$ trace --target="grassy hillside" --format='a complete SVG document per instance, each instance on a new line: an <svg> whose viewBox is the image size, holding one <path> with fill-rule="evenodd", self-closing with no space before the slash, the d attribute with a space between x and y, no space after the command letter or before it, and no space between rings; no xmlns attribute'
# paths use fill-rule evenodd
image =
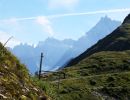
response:
<svg viewBox="0 0 130 100"><path fill-rule="evenodd" d="M83 53L69 62L67 66L71 66L78 63L78 62L87 57L91 55L92 54L102 51L119 51L130 50L130 13L125 19L122 25L115 30L110 34L104 38L100 40L94 45L87 50Z"/></svg>
<svg viewBox="0 0 130 100"><path fill-rule="evenodd" d="M0 42L0 100L37 100L41 98L46 98L45 94L37 85L32 79L28 72L28 71L25 66L20 63L19 60L4 48Z"/></svg>
<svg viewBox="0 0 130 100"><path fill-rule="evenodd" d="M75 65L64 69L58 73L49 74L46 81L51 83L50 87L56 88L55 89L55 97L56 95L59 100L129 100L130 98L130 51L128 50L129 51L119 52L102 52L94 54L91 56L83 60L79 63ZM59 87L59 91L57 86L58 84L58 74L62 72L63 72L66 74L66 78L64 79L62 74L60 74L60 78L61 78Z"/></svg>
<svg viewBox="0 0 130 100"><path fill-rule="evenodd" d="M44 76L43 80L48 82L51 83L50 87L54 88L55 92L53 96L60 100L130 100L130 15L128 15L121 26L119 27L109 35L104 38L87 50L82 54L72 60L68 65L70 67L67 67L55 73L51 73L45 76ZM65 73L65 78L63 74L63 73ZM60 77L60 82L59 80Z"/></svg>

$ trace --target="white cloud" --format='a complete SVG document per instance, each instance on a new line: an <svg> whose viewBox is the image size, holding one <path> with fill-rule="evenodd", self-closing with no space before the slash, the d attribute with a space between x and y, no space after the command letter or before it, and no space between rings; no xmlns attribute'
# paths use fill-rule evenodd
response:
<svg viewBox="0 0 130 100"><path fill-rule="evenodd" d="M78 4L79 0L49 0L48 3L49 8L53 8L51 9L58 8L67 8L68 9L73 8Z"/></svg>
<svg viewBox="0 0 130 100"><path fill-rule="evenodd" d="M1 22L3 22L5 24L17 24L17 19L15 18L11 18L7 20L1 20Z"/></svg>
<svg viewBox="0 0 130 100"><path fill-rule="evenodd" d="M0 20L0 28L1 28L7 31L8 33L13 33L13 34L20 33L20 32L23 32L25 30L23 28L19 22L19 19L18 18L9 18L9 19ZM8 30L8 31L7 30Z"/></svg>
<svg viewBox="0 0 130 100"><path fill-rule="evenodd" d="M0 32L0 42L3 44L5 44L7 40L11 37L11 35L5 32L1 31ZM19 41L13 37L14 38L9 39L11 40L7 42L9 43L6 44L6 47L14 47L16 45L20 44L20 41Z"/></svg>
<svg viewBox="0 0 130 100"><path fill-rule="evenodd" d="M13 35L17 34L18 33L19 34L24 33L22 34L26 33L26 28L24 28L24 26L19 22L24 22L25 21L26 22L28 20L32 20L33 23L34 21L36 25L40 25L44 33L47 33L50 37L54 35L54 32L52 27L51 24L50 20L46 17L42 16L36 16L38 17L33 17L19 18L12 18L0 20L0 27L5 28L6 28L6 29L9 33L13 33Z"/></svg>
<svg viewBox="0 0 130 100"><path fill-rule="evenodd" d="M40 17L36 17L36 23L37 23L43 26L43 31L47 33L51 36L55 35L54 34L54 32L51 26L51 23L46 17L42 16L38 16Z"/></svg>

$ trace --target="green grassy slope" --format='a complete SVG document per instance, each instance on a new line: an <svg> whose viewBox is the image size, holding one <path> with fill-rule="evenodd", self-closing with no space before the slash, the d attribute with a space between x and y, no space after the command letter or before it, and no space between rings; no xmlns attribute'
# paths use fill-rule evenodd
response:
<svg viewBox="0 0 130 100"><path fill-rule="evenodd" d="M28 71L24 65L20 64L19 60L9 52L8 51L8 50L3 47L1 43L0 44L0 100L20 100L18 99L25 100L37 100L41 97L39 96L45 97L45 95L43 91L34 83L31 77L28 72Z"/></svg>
<svg viewBox="0 0 130 100"><path fill-rule="evenodd" d="M66 74L66 78L64 80L61 76L59 92L58 93L56 92L57 95L59 95L59 98L58 96L56 97L60 99L58 100L106 100L104 99L113 100L129 100L130 98L130 51L126 51L122 52L102 52L94 54L91 56L85 59L76 65L64 69L60 72L64 72ZM53 89L54 87L57 91L57 86L58 80L57 82L58 77L58 73L57 73L47 76L49 77L46 79L52 83L50 86L54 86ZM56 78L56 74L57 74L57 80Z"/></svg>

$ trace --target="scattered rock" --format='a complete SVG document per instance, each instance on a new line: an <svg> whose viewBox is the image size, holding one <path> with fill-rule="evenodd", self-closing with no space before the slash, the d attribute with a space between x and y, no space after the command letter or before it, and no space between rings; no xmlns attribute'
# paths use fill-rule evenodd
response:
<svg viewBox="0 0 130 100"><path fill-rule="evenodd" d="M37 91L38 93L38 89L34 87L33 90Z"/></svg>
<svg viewBox="0 0 130 100"><path fill-rule="evenodd" d="M3 99L7 99L7 97L2 94L0 94L0 99L2 96Z"/></svg>

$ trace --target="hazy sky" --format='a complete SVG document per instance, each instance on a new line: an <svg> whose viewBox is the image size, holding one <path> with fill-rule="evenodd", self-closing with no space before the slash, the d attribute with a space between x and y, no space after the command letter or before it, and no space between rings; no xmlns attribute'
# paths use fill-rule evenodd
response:
<svg viewBox="0 0 130 100"><path fill-rule="evenodd" d="M77 39L80 37L99 21L100 18L106 15L115 20L117 20L122 21L126 15L130 12L130 0L0 0L0 41L5 42L10 36L14 36L14 37L10 43L7 45L12 46L20 42L34 43L35 44L39 42L39 41L43 41L47 38L50 37L54 37L61 40L66 38Z"/></svg>

